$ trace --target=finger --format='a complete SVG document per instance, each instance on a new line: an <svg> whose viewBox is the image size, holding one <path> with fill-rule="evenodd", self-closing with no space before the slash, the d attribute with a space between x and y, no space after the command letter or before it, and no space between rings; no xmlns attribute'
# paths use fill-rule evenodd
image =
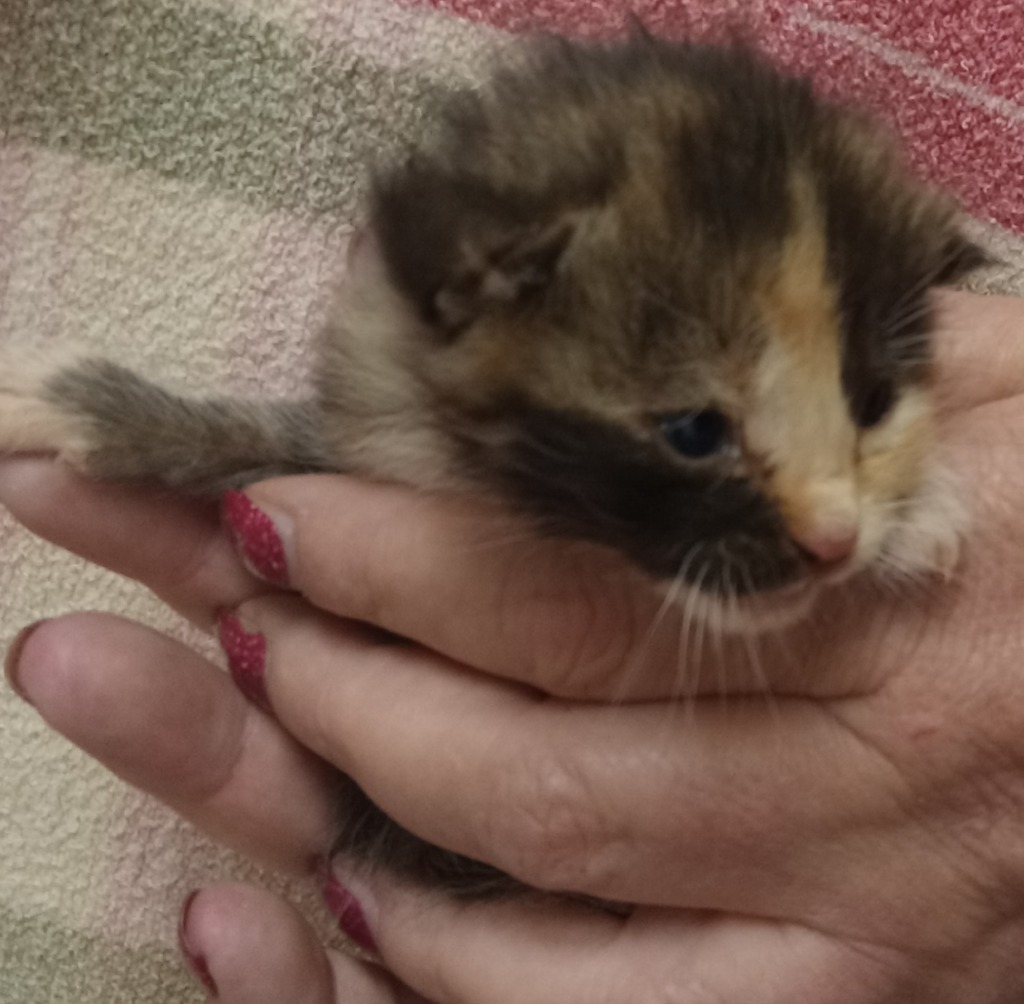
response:
<svg viewBox="0 0 1024 1004"><path fill-rule="evenodd" d="M213 837L268 864L294 871L309 871L329 844L332 826L327 769L269 718L246 701L228 677L183 645L136 624L106 614L77 614L41 623L11 651L8 670L16 687L50 725L126 781L159 798Z"/></svg>
<svg viewBox="0 0 1024 1004"><path fill-rule="evenodd" d="M548 900L464 904L432 892L401 885L385 874L342 876L359 902L381 954L392 972L439 1004L621 1004L625 1001L675 1001L698 1004L738 1001L759 1004L867 1004L881 965L821 934L791 924L643 908L626 920L576 905Z"/></svg>
<svg viewBox="0 0 1024 1004"><path fill-rule="evenodd" d="M487 862L533 886L631 902L678 903L701 908L756 912L795 902L828 904L835 898L835 871L823 863L841 853L843 833L878 832L880 841L900 788L889 763L816 703L802 700L706 701L675 709L658 704L611 708L541 699L533 691L470 672L417 647L391 644L377 636L304 607L300 600L254 599L239 612L248 629L264 638L266 689L277 716L298 739L353 777L383 811L431 842Z"/></svg>
<svg viewBox="0 0 1024 1004"><path fill-rule="evenodd" d="M211 996L223 1004L378 1004L429 1004L421 997L407 990L381 969L363 964L338 952L325 949L312 927L294 907L267 891L240 884L224 884L194 893L184 905L179 932L180 945L186 964Z"/></svg>
<svg viewBox="0 0 1024 1004"><path fill-rule="evenodd" d="M192 894L184 904L179 929L179 942L186 963L209 994L225 1004L338 1004L430 1004L424 998L400 984L381 968L360 963L337 951L325 949L311 925L293 906L268 891L241 884L222 884Z"/></svg>
<svg viewBox="0 0 1024 1004"><path fill-rule="evenodd" d="M942 291L936 294L937 311L937 373L940 397L943 407L951 411L958 411L1024 393L1024 300L1015 297L983 296L959 292Z"/></svg>
<svg viewBox="0 0 1024 1004"><path fill-rule="evenodd" d="M246 597L267 588L246 572L229 540L221 529L216 508L159 492L98 483L79 476L64 464L42 457L14 457L0 461L0 504L32 532L82 557L146 584L155 594L198 625L209 628L219 608L232 607Z"/></svg>
<svg viewBox="0 0 1024 1004"><path fill-rule="evenodd" d="M233 1001L243 1004L277 1004L285 1000L299 1004L337 1004L331 963L311 928L293 907L266 891L243 885L222 885L194 893L184 905L179 930L180 945L185 961L213 998L228 1004Z"/></svg>
<svg viewBox="0 0 1024 1004"><path fill-rule="evenodd" d="M420 639L484 669L544 682L552 691L621 698L664 691L663 656L668 650L678 657L677 610L659 616L659 602L644 579L618 561L579 545L553 546L530 540L489 511L469 510L449 499L422 500L398 488L362 484L345 479L301 478L272 483L304 510L302 584L315 603ZM193 622L208 628L217 613L269 588L245 571L211 507L159 493L87 481L62 464L42 458L18 457L0 461L0 502L31 531L81 556L141 582ZM380 563L369 542L388 543L390 514L401 528L388 552L396 562L403 543L414 545L402 562L407 573L395 581L391 562ZM465 617L438 616L439 607L465 610ZM340 523L329 513L333 504L342 504ZM634 636L643 639L637 652L628 651ZM429 581L431 588L409 601ZM329 538L316 545L322 528Z"/></svg>
<svg viewBox="0 0 1024 1004"><path fill-rule="evenodd" d="M178 940L186 963L210 995L223 1004L374 1004L412 1004L410 997L400 998L393 980L382 970L359 963L335 951L326 950L311 926L293 906L267 891L240 884L224 884L193 893L183 908Z"/></svg>
<svg viewBox="0 0 1024 1004"><path fill-rule="evenodd" d="M584 543L535 539L490 508L451 496L428 496L397 487L363 482L339 476L316 476L267 481L248 490L257 507L260 538L276 532L275 551L285 554L290 582L319 608L394 632L478 669L537 688L555 696L614 701L650 699L714 689L787 691L793 678L804 690L806 673L796 673L802 646L815 644L818 638L787 638L784 653L770 647L757 654L755 666L745 637L720 638L697 658L687 648L696 634L698 649L703 636L687 630L685 610L657 594L650 581L615 555ZM847 689L847 680L822 676L815 684ZM842 613L852 636L853 624L845 607ZM868 616L863 608L854 607L856 619Z"/></svg>

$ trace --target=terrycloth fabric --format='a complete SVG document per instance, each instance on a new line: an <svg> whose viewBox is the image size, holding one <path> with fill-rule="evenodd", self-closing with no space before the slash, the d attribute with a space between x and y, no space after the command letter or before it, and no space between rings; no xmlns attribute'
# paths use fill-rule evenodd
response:
<svg viewBox="0 0 1024 1004"><path fill-rule="evenodd" d="M439 85L471 74L504 33L543 27L591 35L620 29L627 3L550 0L451 0L402 6L385 0L1 0L0 13L0 339L77 340L185 385L282 392L299 384L328 284L340 268L366 162L418 128ZM41 726L35 714L4 689L0 705L0 1004L138 1004L201 1000L177 962L174 931L179 900L195 884L247 870L175 821L164 809L110 778ZM1024 18L1017 0L834 0L813 5L768 0L738 7L738 17L783 61L812 73L826 90L871 104L900 127L920 168L957 189L1006 267L985 280L988 286L1024 293ZM78 607L115 610L183 635L184 628L140 590L42 545L6 521L0 524L0 638L8 642L20 624ZM709 18L703 1L630 0L628 6L657 30L698 30Z"/></svg>

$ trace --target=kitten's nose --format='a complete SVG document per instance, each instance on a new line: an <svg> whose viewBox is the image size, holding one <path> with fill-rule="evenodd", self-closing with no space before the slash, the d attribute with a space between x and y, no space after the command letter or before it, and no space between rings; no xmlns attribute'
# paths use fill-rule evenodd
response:
<svg viewBox="0 0 1024 1004"><path fill-rule="evenodd" d="M853 556L857 548L860 531L860 517L855 485L851 477L813 478L781 496L782 513L791 538L812 565L821 569L838 565Z"/></svg>
<svg viewBox="0 0 1024 1004"><path fill-rule="evenodd" d="M793 539L801 550L816 563L834 565L851 557L855 552L858 540L858 530L855 524L825 524L793 532Z"/></svg>

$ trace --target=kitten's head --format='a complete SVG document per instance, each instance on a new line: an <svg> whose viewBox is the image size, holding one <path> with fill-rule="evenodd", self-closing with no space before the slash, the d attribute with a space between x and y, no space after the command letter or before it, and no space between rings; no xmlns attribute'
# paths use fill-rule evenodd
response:
<svg viewBox="0 0 1024 1004"><path fill-rule="evenodd" d="M789 595L871 565L925 566L953 537L933 497L929 290L977 266L983 256L960 234L950 201L910 177L886 137L855 114L815 100L806 83L781 76L749 53L636 39L609 48L545 45L522 66L500 72L488 90L452 100L439 139L377 182L371 220L391 289L410 316L399 355L423 405L417 434L443 438L451 476L499 494L555 531L616 547L657 579L681 581L710 596Z"/></svg>

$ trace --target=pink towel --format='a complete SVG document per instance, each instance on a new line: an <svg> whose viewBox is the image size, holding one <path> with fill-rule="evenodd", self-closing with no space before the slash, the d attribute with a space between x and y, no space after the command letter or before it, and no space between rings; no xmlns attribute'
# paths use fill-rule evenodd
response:
<svg viewBox="0 0 1024 1004"><path fill-rule="evenodd" d="M809 4L790 0L719 4L650 0L568 3L563 0L432 0L433 6L510 31L554 30L565 34L596 36L618 33L631 11L652 30L677 35L720 24L730 18L787 66L808 74L828 93L859 101L893 123L906 141L912 160L927 176L957 192L968 211L1024 234L1024 6L1014 0L835 0Z"/></svg>

